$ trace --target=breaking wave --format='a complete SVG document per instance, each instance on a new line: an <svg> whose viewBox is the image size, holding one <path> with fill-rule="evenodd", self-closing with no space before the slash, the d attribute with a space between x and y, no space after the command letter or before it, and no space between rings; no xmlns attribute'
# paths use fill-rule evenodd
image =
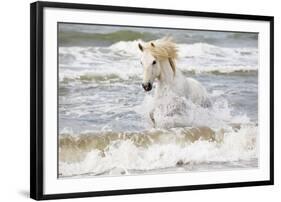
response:
<svg viewBox="0 0 281 202"><path fill-rule="evenodd" d="M84 175L117 175L124 174L168 172L170 167L172 171L201 170L211 170L217 166L221 169L244 167L250 168L258 166L258 127L256 120L252 121L240 107L236 114L226 98L233 94L237 94L241 97L242 82L248 78L241 79L232 85L223 80L220 84L216 75L258 75L258 49L254 47L241 48L237 47L221 47L205 43L179 44L179 58L177 62L177 66L185 76L197 74L199 75L210 74L217 83L207 82L217 86L210 91L213 104L211 108L205 108L195 105L187 99L171 94L160 100L153 100L151 94L144 94L141 90L139 83L142 78L142 68L139 61L140 55L135 38L129 40L122 40L122 34L130 35L132 33L115 33L114 36L104 34L95 36L99 41L101 37L112 37L122 41L105 46L83 46L59 47L60 116L60 124L66 127L73 125L73 131L66 128L59 130L59 177L72 177ZM155 106L154 116L158 123L157 128L150 128L148 113ZM241 106L257 98L251 96L247 102L241 101ZM248 86L255 93L256 85ZM65 41L69 38L75 41L75 37L65 37ZM109 85L99 85L99 83L114 83ZM181 113L171 114L174 110ZM223 86L227 83L231 88ZM201 169L197 167L203 165Z"/></svg>
<svg viewBox="0 0 281 202"><path fill-rule="evenodd" d="M249 161L257 158L256 145L256 141L257 127L249 125L248 126L230 127L227 129L214 130L206 127L188 128L152 129L148 131L138 132L87 132L83 134L64 134L60 135L59 161L59 175L66 177L86 174L94 176L104 174L112 175L129 174L133 174L137 172L151 170L151 171L173 167L184 167L204 163L209 164L217 162L226 162L230 161L239 164L239 161Z"/></svg>
<svg viewBox="0 0 281 202"><path fill-rule="evenodd" d="M210 108L205 108L198 106L183 98L181 99L170 94L160 100L153 101L151 96L147 95L141 105L134 107L134 111L146 118L138 124L145 124L146 121L150 121L148 115L151 108L155 106L154 117L157 121L157 128L153 128L149 127L145 130L126 131L126 132L111 130L109 126L103 130L97 131L91 131L73 132L66 129L60 131L59 142L59 175L63 177L72 177L84 175L129 175L137 173L151 173L168 172L170 168L189 170L199 170L195 166L205 164L201 170L207 169L209 170L219 162L223 169L239 167L257 167L257 147L258 127L256 123L251 122L247 116L242 114L235 116L231 113L232 109L228 105L227 101L218 94L220 92L215 92L215 95L210 95L213 99L213 106ZM173 113L175 110L180 112ZM225 167L221 164L226 163Z"/></svg>
<svg viewBox="0 0 281 202"><path fill-rule="evenodd" d="M59 47L59 58L60 70L59 75L60 81L68 82L71 81L89 81L93 82L108 81L115 81L137 79L141 79L142 73L142 68L139 62L140 55L137 45L138 41L121 41L107 47ZM257 74L258 66L257 60L258 56L258 48L228 48L220 47L204 43L197 43L195 44L179 44L179 58L177 62L177 66L183 72L187 74L200 74L204 73L215 74Z"/></svg>

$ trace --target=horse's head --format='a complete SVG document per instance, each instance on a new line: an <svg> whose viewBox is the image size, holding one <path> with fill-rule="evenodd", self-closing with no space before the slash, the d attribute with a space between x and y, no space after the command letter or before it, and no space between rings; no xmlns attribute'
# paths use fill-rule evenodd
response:
<svg viewBox="0 0 281 202"><path fill-rule="evenodd" d="M154 80L160 76L161 69L160 68L160 64L156 57L154 57L151 53L151 52L146 49L139 43L138 45L140 50L142 51L141 63L143 67L143 78L142 87L143 87L145 91L150 91L152 88ZM154 47L155 47L154 43L150 42L152 43L147 44L153 48Z"/></svg>

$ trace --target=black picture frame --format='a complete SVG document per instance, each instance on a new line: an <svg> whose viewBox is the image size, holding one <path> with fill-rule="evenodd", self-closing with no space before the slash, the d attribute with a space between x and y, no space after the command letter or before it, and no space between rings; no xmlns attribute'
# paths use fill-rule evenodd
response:
<svg viewBox="0 0 281 202"><path fill-rule="evenodd" d="M112 6L96 5L69 3L47 2L35 2L30 5L30 91L30 197L37 200L70 198L85 197L92 197L112 195L135 194L160 192L183 191L192 190L237 187L268 185L274 185L274 17L270 16L248 15L221 13L188 11L178 10L158 9ZM265 181L257 181L230 183L195 185L184 186L164 187L160 187L136 189L119 190L103 191L55 194L46 195L43 191L43 138L43 107L44 103L43 94L43 41L44 41L43 34L43 9L47 7L52 8L91 10L137 13L156 14L183 16L204 17L245 20L262 21L268 21L270 24L270 96L270 169L270 179Z"/></svg>

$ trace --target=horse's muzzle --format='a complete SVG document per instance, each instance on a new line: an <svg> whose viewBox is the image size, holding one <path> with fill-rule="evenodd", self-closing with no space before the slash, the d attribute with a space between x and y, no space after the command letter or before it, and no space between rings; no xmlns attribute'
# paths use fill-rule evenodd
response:
<svg viewBox="0 0 281 202"><path fill-rule="evenodd" d="M143 87L145 91L150 91L152 88L152 84L149 82L144 84L143 82L142 87Z"/></svg>

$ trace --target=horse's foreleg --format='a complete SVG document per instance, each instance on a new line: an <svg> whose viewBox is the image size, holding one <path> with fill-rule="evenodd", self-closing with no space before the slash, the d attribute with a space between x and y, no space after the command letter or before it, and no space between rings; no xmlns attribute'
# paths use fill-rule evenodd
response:
<svg viewBox="0 0 281 202"><path fill-rule="evenodd" d="M154 110L150 112L149 115L151 120L153 124L153 127L156 127L156 125L154 117Z"/></svg>

